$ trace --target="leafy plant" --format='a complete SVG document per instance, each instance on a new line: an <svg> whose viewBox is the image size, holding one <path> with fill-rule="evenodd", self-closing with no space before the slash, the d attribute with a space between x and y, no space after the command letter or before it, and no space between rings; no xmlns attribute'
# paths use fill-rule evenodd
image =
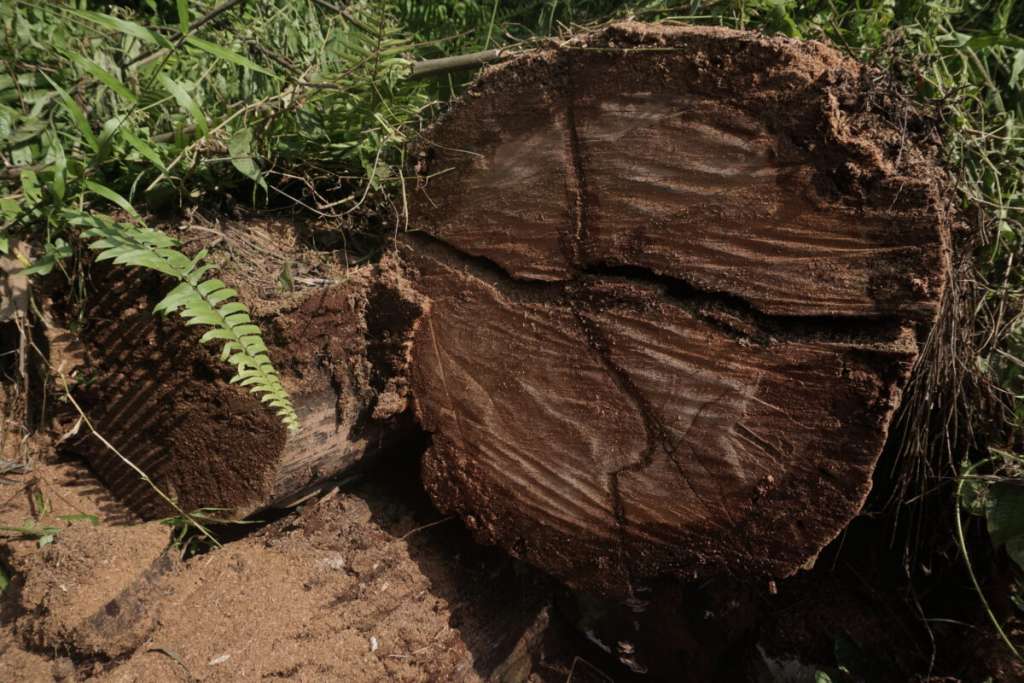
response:
<svg viewBox="0 0 1024 683"><path fill-rule="evenodd" d="M200 338L200 344L218 340L222 342L221 359L236 367L236 372L231 381L245 387L276 411L290 429L298 429L298 419L269 357L258 327L253 323L246 305L237 300L237 292L218 279L203 279L213 266L204 261L207 253L204 249L191 259L178 250L176 241L161 231L117 222L104 215L65 211L68 224L88 227L82 234L91 241L89 247L99 252L98 260L111 260L117 264L153 269L175 279L178 283L154 308L159 313L179 312L188 325L204 325L212 327Z"/></svg>
<svg viewBox="0 0 1024 683"><path fill-rule="evenodd" d="M0 526L0 531L15 534L15 538L34 539L40 548L52 543L60 532L62 528L40 523L37 519L30 519L20 526ZM56 519L67 522L88 521L94 526L98 524L98 518L93 515L83 514L73 514L69 515L57 515Z"/></svg>
<svg viewBox="0 0 1024 683"><path fill-rule="evenodd" d="M0 531L15 534L15 538L22 538L35 539L39 547L41 548L53 542L57 534L60 532L60 528L47 525L41 525L34 520L28 520L21 526L0 526Z"/></svg>
<svg viewBox="0 0 1024 683"><path fill-rule="evenodd" d="M985 520L990 539L995 548L1005 547L1007 553L1017 566L1024 570L1024 477L1021 476L1024 460L1011 452L994 449L989 457L974 463L963 461L956 491L956 523L957 539L972 583L990 620L1001 638L1014 655L1021 659L1021 654L1009 637L987 601L973 564L964 528L961 510ZM1019 579L1015 587L1018 607L1024 586ZM991 469L993 474L978 474L985 469Z"/></svg>
<svg viewBox="0 0 1024 683"><path fill-rule="evenodd" d="M220 515L230 511L224 508L206 507L194 511L190 513L170 517L160 520L161 524L171 527L172 531L172 545L180 551L183 558L199 553L205 548L218 548L222 545L209 529L209 525L236 525L255 524L260 522L249 520L236 520Z"/></svg>

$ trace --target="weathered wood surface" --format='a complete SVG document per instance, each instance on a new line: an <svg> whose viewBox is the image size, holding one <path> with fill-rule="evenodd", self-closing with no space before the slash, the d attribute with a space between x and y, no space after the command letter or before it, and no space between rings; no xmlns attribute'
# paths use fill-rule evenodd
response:
<svg viewBox="0 0 1024 683"><path fill-rule="evenodd" d="M629 595L655 575L705 576L721 573L786 576L807 563L859 512L920 339L937 314L948 267L948 217L940 196L942 176L929 155L875 109L886 95L867 86L860 67L821 45L714 29L658 28L627 24L491 68L445 118L423 135L409 226L401 254L418 269L416 287L432 304L413 341L412 385L417 415L433 441L423 467L426 484L439 508L459 514L483 541L495 543L581 588Z"/></svg>
<svg viewBox="0 0 1024 683"><path fill-rule="evenodd" d="M254 310L273 360L294 403L301 429L289 433L277 417L243 388L227 383L232 371L216 357L216 349L199 347L199 329L186 327L179 317L153 315L152 307L168 289L158 276L136 272L96 270L109 283L102 294L90 300L89 327L81 332L88 358L76 392L96 430L149 476L186 511L207 507L224 508L217 515L240 517L267 506L290 504L324 479L351 468L409 434L412 423L406 407L404 373L412 326L420 314L420 302L406 289L393 262L353 269L335 282L282 295L269 311ZM151 487L94 436L83 431L84 438L72 446L84 454L112 492L146 518L174 514ZM221 275L230 285L253 287L229 263ZM257 222L233 228L244 232L243 241L256 239ZM278 271L265 262L262 267L272 284Z"/></svg>

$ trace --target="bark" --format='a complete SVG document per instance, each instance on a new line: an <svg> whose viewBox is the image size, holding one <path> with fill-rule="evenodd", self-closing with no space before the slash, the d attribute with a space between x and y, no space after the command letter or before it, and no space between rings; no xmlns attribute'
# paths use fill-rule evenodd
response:
<svg viewBox="0 0 1024 683"><path fill-rule="evenodd" d="M927 149L890 121L903 116L863 68L821 45L717 29L663 28L624 24L490 68L446 117L423 135L410 214L402 256L417 269L416 287L432 304L414 339L412 386L418 418L433 440L424 462L425 484L441 510L459 514L483 541L498 545L580 588L633 596L653 577L730 574L784 577L809 564L861 509L892 416L923 337L936 316L948 271L948 214L940 195L944 178Z"/></svg>
<svg viewBox="0 0 1024 683"><path fill-rule="evenodd" d="M97 431L144 471L187 512L201 508L223 508L217 516L242 517L265 507L292 503L330 477L351 469L416 433L406 407L405 368L412 326L420 314L420 300L405 288L393 261L354 269L326 279L328 284L270 295L271 303L253 307L273 359L300 418L300 429L289 433L278 418L244 389L229 383L231 369L217 358L216 349L199 346L200 329L186 327L178 316L163 317L152 314L152 307L169 288L161 278L147 273L99 270L94 276L109 282L102 296L90 300L89 324L82 334L88 355L88 374L79 380L77 394ZM174 514L152 487L90 433L76 445L113 493L146 519ZM254 277L229 263L219 275L249 299L259 298L246 279ZM257 222L226 229L244 233L238 243L252 239ZM273 282L278 270L259 264Z"/></svg>

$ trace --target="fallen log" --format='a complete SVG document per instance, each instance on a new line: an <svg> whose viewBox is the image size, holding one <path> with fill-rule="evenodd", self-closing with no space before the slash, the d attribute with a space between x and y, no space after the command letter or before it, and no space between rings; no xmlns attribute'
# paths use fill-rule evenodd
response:
<svg viewBox="0 0 1024 683"><path fill-rule="evenodd" d="M410 200L410 229L400 249L431 308L415 332L411 385L417 417L433 440L423 466L426 487L441 510L460 515L478 536L582 589L633 596L653 577L667 574L694 578L722 574L785 577L808 565L861 509L900 394L926 334L938 313L948 272L950 216L942 195L945 177L914 129L921 124L911 111L885 111L897 102L865 69L824 45L726 30L621 24L490 68L444 118L424 133L417 159L418 185Z"/></svg>
<svg viewBox="0 0 1024 683"><path fill-rule="evenodd" d="M217 276L239 291L263 330L269 353L295 406L301 424L297 431L286 431L280 419L243 388L228 382L232 370L217 357L217 349L199 345L201 329L186 327L180 317L155 315L152 308L170 288L158 274L94 266L92 280L105 283L87 302L86 326L80 333L87 356L74 390L97 433L144 472L187 513L202 508L218 508L217 516L240 518L265 507L291 504L328 477L353 468L414 432L406 404L405 369L412 328L421 311L419 298L406 287L394 260L348 269L296 244L295 227L252 220L186 232L194 250L214 244L211 258L222 263ZM82 428L83 438L71 446L85 457L112 492L146 519L176 514L134 470L92 433ZM292 283L280 283L280 274L290 272Z"/></svg>

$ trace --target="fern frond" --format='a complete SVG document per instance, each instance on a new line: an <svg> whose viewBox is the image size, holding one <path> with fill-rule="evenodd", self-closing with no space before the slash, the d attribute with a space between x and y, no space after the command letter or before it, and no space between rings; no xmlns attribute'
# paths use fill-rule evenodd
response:
<svg viewBox="0 0 1024 683"><path fill-rule="evenodd" d="M202 335L200 342L222 341L221 359L235 367L235 374L230 381L246 388L276 412L290 430L298 429L298 418L291 402L269 357L259 329L250 318L248 306L237 300L237 292L217 278L203 279L213 266L205 262L206 252L202 251L191 259L178 249L178 242L163 232L142 226L117 222L107 216L66 211L66 219L73 224L88 228L82 234L90 240L90 248L98 252L97 260L111 260L116 264L153 269L180 281L154 308L156 313L167 314L178 312L188 326L205 325L211 328Z"/></svg>

